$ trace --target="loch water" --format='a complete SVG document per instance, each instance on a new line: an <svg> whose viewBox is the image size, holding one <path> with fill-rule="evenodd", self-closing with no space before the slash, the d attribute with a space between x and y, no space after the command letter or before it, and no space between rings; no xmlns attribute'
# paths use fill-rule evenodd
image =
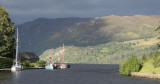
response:
<svg viewBox="0 0 160 84"><path fill-rule="evenodd" d="M143 78L131 77L124 76L120 75L119 70L119 65L109 64L71 64L71 67L68 69L60 70L62 69L49 70L41 69L29 70L25 70L16 72L4 71L0 72L0 84L160 84L160 80L155 80Z"/></svg>

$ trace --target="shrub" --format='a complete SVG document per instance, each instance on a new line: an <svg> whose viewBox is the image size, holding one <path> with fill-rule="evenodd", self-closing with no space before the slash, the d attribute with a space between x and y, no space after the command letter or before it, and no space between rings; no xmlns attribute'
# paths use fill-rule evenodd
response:
<svg viewBox="0 0 160 84"><path fill-rule="evenodd" d="M2 67L1 62L0 64L0 70Z"/></svg>
<svg viewBox="0 0 160 84"><path fill-rule="evenodd" d="M27 60L23 62L20 64L24 67L23 68L31 67L29 66L30 64L29 60Z"/></svg>
<svg viewBox="0 0 160 84"><path fill-rule="evenodd" d="M153 60L153 66L155 67L159 67L160 65L160 56L156 58Z"/></svg>
<svg viewBox="0 0 160 84"><path fill-rule="evenodd" d="M149 55L148 57L145 55L143 55L141 60L138 61L143 65L143 63L147 62L149 59Z"/></svg>
<svg viewBox="0 0 160 84"><path fill-rule="evenodd" d="M44 67L45 66L45 62L41 60L39 61L37 61L36 64L38 67Z"/></svg>
<svg viewBox="0 0 160 84"><path fill-rule="evenodd" d="M131 73L132 72L138 72L141 68L142 65L139 61L136 56L132 56L130 59L124 62L120 65L120 70L119 70L122 75L127 75L128 77Z"/></svg>
<svg viewBox="0 0 160 84"><path fill-rule="evenodd" d="M30 62L29 67L35 67L35 63L31 63Z"/></svg>
<svg viewBox="0 0 160 84"><path fill-rule="evenodd" d="M146 61L147 59L146 55L143 55L142 60Z"/></svg>
<svg viewBox="0 0 160 84"><path fill-rule="evenodd" d="M154 51L153 58L153 66L155 67L159 67L160 65L160 54L157 50L155 53Z"/></svg>
<svg viewBox="0 0 160 84"><path fill-rule="evenodd" d="M13 60L9 58L1 58L0 61L0 68L10 68L13 64Z"/></svg>

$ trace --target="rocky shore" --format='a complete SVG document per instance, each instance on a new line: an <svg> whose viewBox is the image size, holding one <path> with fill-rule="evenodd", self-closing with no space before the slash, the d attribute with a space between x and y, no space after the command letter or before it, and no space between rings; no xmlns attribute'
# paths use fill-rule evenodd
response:
<svg viewBox="0 0 160 84"><path fill-rule="evenodd" d="M136 72L132 72L131 75L131 76L135 77L148 78L152 79L156 79L160 80L160 74L149 74Z"/></svg>

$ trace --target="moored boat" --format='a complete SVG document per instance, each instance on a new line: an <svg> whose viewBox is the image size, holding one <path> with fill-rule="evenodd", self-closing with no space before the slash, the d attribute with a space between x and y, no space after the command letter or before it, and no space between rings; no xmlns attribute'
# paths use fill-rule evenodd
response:
<svg viewBox="0 0 160 84"><path fill-rule="evenodd" d="M22 67L20 64L16 64L12 66L11 71L15 72L16 71L22 71L23 68Z"/></svg>
<svg viewBox="0 0 160 84"><path fill-rule="evenodd" d="M63 63L59 65L61 66L58 68L63 69L70 68L70 65L68 64Z"/></svg>
<svg viewBox="0 0 160 84"><path fill-rule="evenodd" d="M47 63L45 67L46 70L53 70L54 68L52 64L53 63Z"/></svg>
<svg viewBox="0 0 160 84"><path fill-rule="evenodd" d="M58 63L51 62L52 57L49 57L49 62L46 63L45 69L50 70L56 69L58 65L56 64Z"/></svg>
<svg viewBox="0 0 160 84"><path fill-rule="evenodd" d="M18 63L18 27L17 30L17 36L16 49L16 56L15 60L16 58L16 63L11 67L11 71L20 71L24 68Z"/></svg>
<svg viewBox="0 0 160 84"><path fill-rule="evenodd" d="M70 65L65 63L64 62L64 45L63 43L62 52L62 63L59 64L59 68L62 69L70 68Z"/></svg>

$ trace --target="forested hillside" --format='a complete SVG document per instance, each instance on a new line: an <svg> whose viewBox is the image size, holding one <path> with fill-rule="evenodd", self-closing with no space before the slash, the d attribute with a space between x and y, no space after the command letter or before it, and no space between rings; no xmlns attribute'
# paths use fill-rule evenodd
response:
<svg viewBox="0 0 160 84"><path fill-rule="evenodd" d="M92 20L90 19L82 19L79 21L75 21L74 22L75 18L62 19L53 19L55 20L49 19L51 20L45 19L40 19L20 25L22 35L21 38L23 39L22 44L23 51L32 51L39 55L48 49L60 47L63 43L67 46L71 46L71 45L80 47L95 46L103 44L114 41L119 42L142 39L148 38L152 38L157 36L157 34L155 31L156 28L159 24L160 20L160 16L146 16L142 15L128 16L116 16L112 15L110 16L98 17ZM66 23L70 21L75 23L74 24L68 25L70 23Z"/></svg>
<svg viewBox="0 0 160 84"><path fill-rule="evenodd" d="M55 48L59 45L55 45L55 43L59 40L55 41L56 40L52 41L51 40L52 35L56 35L58 32L65 31L70 27L74 25L76 25L76 23L82 22L86 22L92 19L90 18L74 18L70 17L72 18L58 18L54 19L40 18L33 21L24 23L25 24L18 25L20 32L20 44L21 48L20 48L22 52L27 51L34 52L38 55L39 55L45 50L51 48Z"/></svg>
<svg viewBox="0 0 160 84"><path fill-rule="evenodd" d="M65 46L64 49L64 61L67 63L84 63L101 64L118 64L129 58L133 55L139 56L137 57L140 58L144 55L148 55L151 51L153 51L157 49L157 44L159 41L155 36L155 38L143 39L135 40L120 42L115 42L115 41L107 43L94 46L81 47L71 46ZM62 47L60 47L56 49L51 49L47 50L40 56L40 60L48 61L50 56L51 56L53 61L56 62L58 60L60 62L61 62L62 54Z"/></svg>

